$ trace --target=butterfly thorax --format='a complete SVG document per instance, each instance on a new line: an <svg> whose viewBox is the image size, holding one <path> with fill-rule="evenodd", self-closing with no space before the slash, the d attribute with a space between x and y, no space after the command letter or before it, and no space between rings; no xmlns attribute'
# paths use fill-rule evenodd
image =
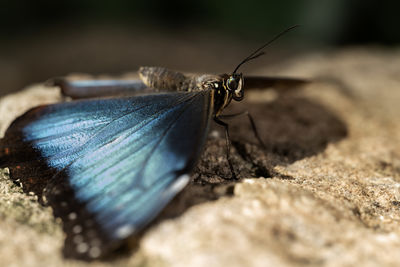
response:
<svg viewBox="0 0 400 267"><path fill-rule="evenodd" d="M243 92L242 88L243 80L241 74L234 74L230 75L226 74L219 75L207 74L186 74L161 67L140 67L139 71L139 75L144 84L156 91L185 91L189 92L209 90L214 90L214 113L218 117L225 107L228 106L232 99L232 98L239 102L243 97Z"/></svg>

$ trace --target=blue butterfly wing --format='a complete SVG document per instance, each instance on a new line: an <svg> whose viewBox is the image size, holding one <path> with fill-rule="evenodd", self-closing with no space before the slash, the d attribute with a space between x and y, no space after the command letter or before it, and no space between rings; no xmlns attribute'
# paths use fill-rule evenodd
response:
<svg viewBox="0 0 400 267"><path fill-rule="evenodd" d="M212 91L148 95L126 98L69 102L36 108L15 121L9 129L3 142L3 155L6 150L13 170L16 174L20 169L29 170L24 174L40 170L37 176L47 174L49 181L46 186L46 196L56 215L63 218L65 231L70 233L67 237L64 253L68 256L84 258L95 258L103 255L119 245L121 241L143 229L186 184L189 179L188 174L195 165L205 141L212 112ZM40 167L20 151L23 149L39 156ZM30 176L28 186L35 183Z"/></svg>

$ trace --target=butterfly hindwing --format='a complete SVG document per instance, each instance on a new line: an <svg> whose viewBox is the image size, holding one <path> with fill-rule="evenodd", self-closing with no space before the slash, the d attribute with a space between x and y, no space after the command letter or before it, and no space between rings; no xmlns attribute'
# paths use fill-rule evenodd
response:
<svg viewBox="0 0 400 267"><path fill-rule="evenodd" d="M65 229L71 232L67 237L64 252L69 256L84 258L93 258L102 256L126 238L136 233L148 224L188 181L188 174L194 166L204 144L212 111L212 91L159 94L126 98L78 101L46 106L34 109L17 119L9 129L2 143L3 151L7 148L9 158L18 161L18 157L11 154L22 154L21 149L25 148L40 157L39 162L50 170L49 179L45 194L56 215L63 219ZM16 166L35 166L33 158L22 162L10 162L11 172L19 173ZM33 183L32 179L40 179L40 173L27 179Z"/></svg>

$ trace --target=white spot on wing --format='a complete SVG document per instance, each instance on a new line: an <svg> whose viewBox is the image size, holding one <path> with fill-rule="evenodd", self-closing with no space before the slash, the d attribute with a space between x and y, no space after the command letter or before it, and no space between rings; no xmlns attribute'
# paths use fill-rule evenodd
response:
<svg viewBox="0 0 400 267"><path fill-rule="evenodd" d="M89 254L91 258L96 258L100 256L101 252L100 248L98 247L92 247L91 249L90 247Z"/></svg>
<svg viewBox="0 0 400 267"><path fill-rule="evenodd" d="M75 225L72 230L75 234L78 234L82 232L82 226L78 225Z"/></svg>
<svg viewBox="0 0 400 267"><path fill-rule="evenodd" d="M165 197L170 195L174 195L178 192L179 192L186 186L189 181L190 177L188 174L184 174L182 175L176 179L176 181L168 188L163 192L163 196Z"/></svg>
<svg viewBox="0 0 400 267"><path fill-rule="evenodd" d="M132 233L134 232L135 228L131 225L126 224L118 228L116 232L117 237L122 239L127 237Z"/></svg>
<svg viewBox="0 0 400 267"><path fill-rule="evenodd" d="M75 212L71 212L71 214L70 212L68 216L69 220L75 220L77 218L77 214Z"/></svg>
<svg viewBox="0 0 400 267"><path fill-rule="evenodd" d="M78 244L76 248L77 252L82 254L88 251L89 247L87 244L82 242L83 243Z"/></svg>

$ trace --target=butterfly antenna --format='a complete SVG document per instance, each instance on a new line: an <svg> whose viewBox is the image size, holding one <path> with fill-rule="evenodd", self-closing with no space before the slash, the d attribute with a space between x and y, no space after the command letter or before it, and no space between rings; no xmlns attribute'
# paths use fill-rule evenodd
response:
<svg viewBox="0 0 400 267"><path fill-rule="evenodd" d="M253 52L239 63L233 72L235 74L240 67L240 66L247 62L259 57L265 54L265 52L261 51L263 49L270 44L279 38L283 35L292 30L295 28L299 27L301 25L295 25L293 26L288 28L278 34L266 43L264 44Z"/></svg>

